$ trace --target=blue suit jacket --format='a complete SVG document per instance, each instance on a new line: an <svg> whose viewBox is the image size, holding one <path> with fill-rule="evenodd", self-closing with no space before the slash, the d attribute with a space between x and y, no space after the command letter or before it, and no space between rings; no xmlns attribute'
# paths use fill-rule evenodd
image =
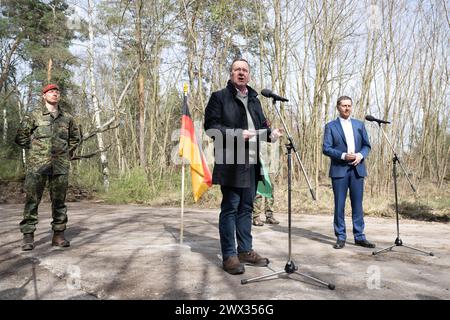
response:
<svg viewBox="0 0 450 320"><path fill-rule="evenodd" d="M329 177L333 178L344 177L349 166L349 162L342 160L341 157L343 152L347 152L347 143L344 132L338 117L337 119L326 124L325 129L323 143L323 153L331 158L331 163L329 173ZM365 160L369 153L371 148L367 132L365 128L364 123L358 120L352 119L351 120L355 142L355 153L361 153L363 156L363 160L355 167L359 176L363 177L367 176L366 166L365 165Z"/></svg>

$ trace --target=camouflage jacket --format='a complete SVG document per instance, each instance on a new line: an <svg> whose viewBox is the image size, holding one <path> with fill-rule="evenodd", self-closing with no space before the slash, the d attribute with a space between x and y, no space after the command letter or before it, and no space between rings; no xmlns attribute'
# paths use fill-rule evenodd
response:
<svg viewBox="0 0 450 320"><path fill-rule="evenodd" d="M34 110L26 115L20 125L15 139L16 143L27 150L27 169L36 172L42 172L51 170L50 172L55 175L62 174L68 174L70 157L80 141L80 132L78 126L76 125L72 116L58 108L58 114L55 119L44 106L43 109Z"/></svg>

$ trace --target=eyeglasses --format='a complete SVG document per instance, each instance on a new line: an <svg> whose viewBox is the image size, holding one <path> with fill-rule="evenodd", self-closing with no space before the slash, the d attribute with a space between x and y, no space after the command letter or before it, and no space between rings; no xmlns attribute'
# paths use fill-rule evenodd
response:
<svg viewBox="0 0 450 320"><path fill-rule="evenodd" d="M232 72L238 72L249 73L249 70L248 70L244 68L237 68L232 70L234 71Z"/></svg>

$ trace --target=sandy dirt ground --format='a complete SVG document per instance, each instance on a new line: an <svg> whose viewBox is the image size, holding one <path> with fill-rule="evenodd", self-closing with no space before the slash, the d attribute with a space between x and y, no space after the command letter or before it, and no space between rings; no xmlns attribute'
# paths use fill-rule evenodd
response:
<svg viewBox="0 0 450 320"><path fill-rule="evenodd" d="M18 228L23 208L21 204L0 204L0 300L17 299L31 300L38 299L85 299L208 300L316 300L320 299L333 300L343 299L384 300L398 299L405 300L450 299L450 248L450 225L443 223L400 220L400 235L404 244L434 253L432 256L403 247L394 247L392 251L373 255L372 250L354 245L351 232L351 218L347 217L348 242L344 249L336 250L331 247L335 243L331 215L296 215L292 216L291 259L302 273L335 285L335 291L300 274L283 272L278 275L242 285L241 281L283 270L289 260L288 219L287 214L275 214L282 223L274 226L253 227L253 244L256 251L269 258L271 262L268 267L247 267L244 275L230 275L222 270L218 230L218 210L185 209L183 244L180 243L180 208L163 208L132 205L108 205L90 202L74 202L68 204L69 223L66 234L71 243L70 249L51 248L50 212L49 203L42 203L40 210L40 220L35 234L36 248L28 253L20 250L22 236ZM394 219L367 217L366 222L367 239L376 243L378 249L390 246L396 238L396 225Z"/></svg>

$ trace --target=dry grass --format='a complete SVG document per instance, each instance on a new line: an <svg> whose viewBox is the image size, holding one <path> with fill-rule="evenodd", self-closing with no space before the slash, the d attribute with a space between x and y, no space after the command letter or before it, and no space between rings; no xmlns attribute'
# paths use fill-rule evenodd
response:
<svg viewBox="0 0 450 320"><path fill-rule="evenodd" d="M418 220L448 222L450 221L450 191L448 183L444 184L443 188L439 188L434 184L430 182L422 182L415 185L417 191L415 194L407 183L400 183L398 193L399 211L400 217ZM377 216L395 216L395 200L393 188L391 188L378 195L373 195L365 202L367 214Z"/></svg>
<svg viewBox="0 0 450 320"><path fill-rule="evenodd" d="M399 201L399 212L401 218L430 221L450 222L450 189L448 184L439 190L434 183L428 182L416 186L418 193L413 193L408 184L400 184L398 197ZM316 192L317 201L313 201L309 190L306 183L302 184L298 182L294 183L292 189L292 214L325 214L333 216L334 204L333 194L330 182L323 181ZM393 190L388 189L377 194L366 192L364 196L363 207L366 216L391 217L395 217L395 203ZM214 208L219 210L221 197L220 188L214 185L200 200L198 203L194 203L191 196L190 191L186 191L186 200L185 205L202 208ZM287 213L288 194L286 185L278 185L274 191L275 197L274 209L277 214ZM179 191L174 193L169 197L159 197L167 201L158 201L152 204L167 205L180 205L180 195ZM346 215L351 215L350 199L347 199L346 210Z"/></svg>

